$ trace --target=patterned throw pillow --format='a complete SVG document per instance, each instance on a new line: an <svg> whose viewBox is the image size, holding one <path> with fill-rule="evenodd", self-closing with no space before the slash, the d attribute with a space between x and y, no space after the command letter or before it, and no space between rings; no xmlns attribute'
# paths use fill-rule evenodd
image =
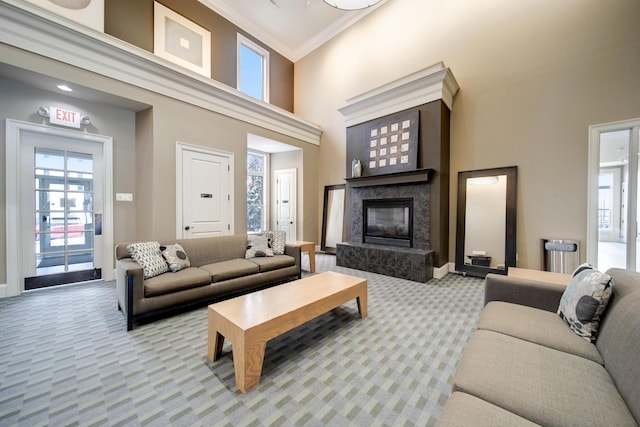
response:
<svg viewBox="0 0 640 427"><path fill-rule="evenodd" d="M143 269L144 278L147 279L169 271L168 265L161 254L159 242L140 242L127 245L127 249L133 260L139 264Z"/></svg>
<svg viewBox="0 0 640 427"><path fill-rule="evenodd" d="M268 231L264 234L271 239L272 249L275 255L281 255L285 253L286 231Z"/></svg>
<svg viewBox="0 0 640 427"><path fill-rule="evenodd" d="M261 235L252 235L248 238L246 254L245 253L245 258L264 257L270 257L274 256L273 250L272 250L269 239L265 236Z"/></svg>
<svg viewBox="0 0 640 427"><path fill-rule="evenodd" d="M177 243L173 245L164 246L160 246L160 248L162 255L168 264L169 268L172 272L176 272L191 266L188 256L180 244Z"/></svg>
<svg viewBox="0 0 640 427"><path fill-rule="evenodd" d="M558 310L558 314L571 328L574 332L588 341L595 342L596 340L601 316L606 308L612 293L614 284L610 275L595 270L590 264L583 264L576 269L562 296Z"/></svg>

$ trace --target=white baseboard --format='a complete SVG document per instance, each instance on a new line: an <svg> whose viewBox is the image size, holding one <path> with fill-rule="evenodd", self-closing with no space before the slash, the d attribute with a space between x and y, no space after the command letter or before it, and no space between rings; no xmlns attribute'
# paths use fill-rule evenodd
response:
<svg viewBox="0 0 640 427"><path fill-rule="evenodd" d="M448 272L453 271L454 271L454 265L456 265L452 263L448 263L440 267L434 267L433 270L433 278L436 279L440 279L444 277Z"/></svg>
<svg viewBox="0 0 640 427"><path fill-rule="evenodd" d="M8 296L7 291L7 285L6 283L4 284L0 284L0 298L5 298Z"/></svg>

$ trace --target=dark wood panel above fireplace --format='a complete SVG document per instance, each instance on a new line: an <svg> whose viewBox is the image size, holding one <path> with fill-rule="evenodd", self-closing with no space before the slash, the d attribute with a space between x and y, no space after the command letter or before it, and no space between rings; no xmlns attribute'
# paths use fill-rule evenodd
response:
<svg viewBox="0 0 640 427"><path fill-rule="evenodd" d="M427 208L429 244L428 249L433 249L433 263L435 267L440 267L447 263L449 248L449 168L450 153L449 140L450 110L441 99L414 108L419 114L418 165L416 170L382 175L351 177L351 159L362 157L362 147L366 146L367 136L370 126L366 123L355 125L347 128L347 161L345 167L347 190L347 210L352 204L352 190L364 187L387 186L402 186L423 183L429 184L429 204ZM361 235L353 236L353 219L362 216L347 212L345 216L345 236L347 242L361 242Z"/></svg>

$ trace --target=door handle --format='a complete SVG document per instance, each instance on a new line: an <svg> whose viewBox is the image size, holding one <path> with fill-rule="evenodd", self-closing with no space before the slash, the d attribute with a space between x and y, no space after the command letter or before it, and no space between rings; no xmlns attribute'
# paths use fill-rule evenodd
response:
<svg viewBox="0 0 640 427"><path fill-rule="evenodd" d="M189 230L192 228L188 225L184 227L184 230L188 231Z"/></svg>
<svg viewBox="0 0 640 427"><path fill-rule="evenodd" d="M290 222L291 226L294 222L292 221Z"/></svg>

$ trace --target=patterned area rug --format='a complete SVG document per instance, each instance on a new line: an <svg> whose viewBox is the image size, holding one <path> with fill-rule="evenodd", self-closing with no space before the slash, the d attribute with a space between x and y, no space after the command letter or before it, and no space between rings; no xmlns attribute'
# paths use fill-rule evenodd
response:
<svg viewBox="0 0 640 427"><path fill-rule="evenodd" d="M317 426L380 426L433 425L448 396L457 359L476 323L482 305L483 281L453 274L424 284L335 266L335 256L317 254L317 271L331 270L366 278L369 282L369 317L360 320L355 300L268 342L260 385L246 395L236 389L230 342L226 340L221 359L212 364L207 357L207 313L204 307L142 325L127 333L123 314L118 311L114 282L102 282L29 292L17 297L0 300L0 425L40 425L261 426L266 425Z"/></svg>

